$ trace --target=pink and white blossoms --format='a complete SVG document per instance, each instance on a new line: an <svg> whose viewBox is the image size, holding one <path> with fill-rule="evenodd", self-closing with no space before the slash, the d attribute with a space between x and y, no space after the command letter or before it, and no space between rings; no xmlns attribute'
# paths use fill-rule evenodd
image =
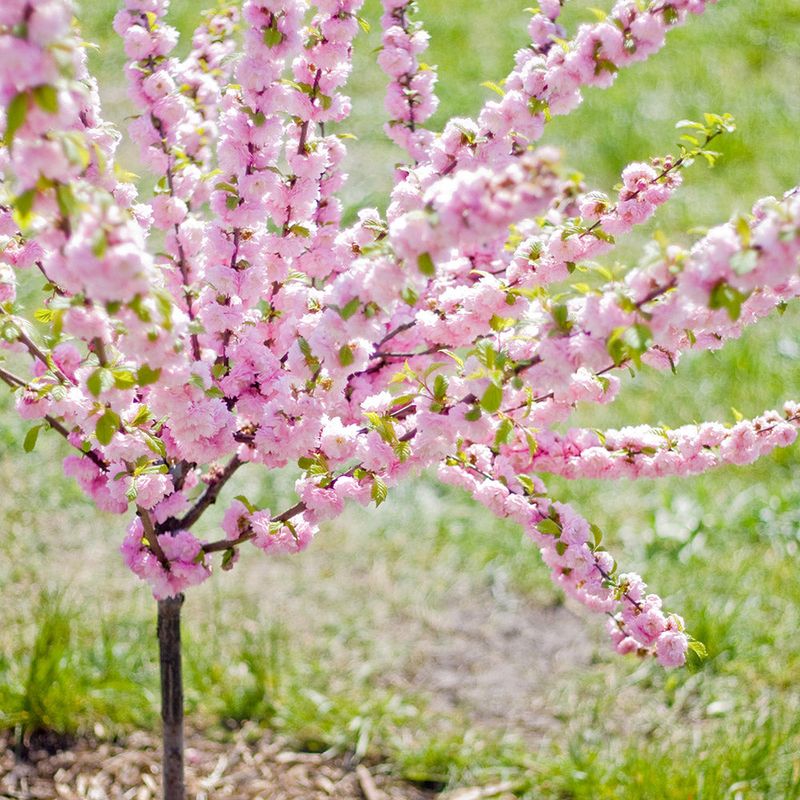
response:
<svg viewBox="0 0 800 800"><path fill-rule="evenodd" d="M18 412L34 424L26 449L41 428L54 428L73 448L64 468L103 511L134 514L122 547L125 564L163 599L209 578L216 552L228 570L248 542L268 554L299 552L348 501L381 504L397 481L432 465L442 480L466 490L499 517L514 520L536 544L558 587L588 609L608 615L610 639L619 653L653 654L665 667L680 666L694 643L679 616L668 611L637 574L620 572L597 527L549 495L539 474L608 479L697 474L723 463L746 464L796 439L799 405L731 424L704 423L669 429L638 425L603 431L562 427L579 403L613 403L627 368L676 368L684 351L715 349L800 293L800 192L756 202L751 213L712 230L689 250L665 244L617 281L568 283L571 275L613 250L617 239L648 220L680 187L683 168L733 125L725 114L693 124L697 145L624 168L616 196L590 189L563 169L555 149L535 146L549 118L575 108L585 87L607 88L621 69L658 51L668 31L713 4L704 0L619 1L604 21L580 26L571 40L559 21L561 2L543 0L529 23L530 44L515 55L514 68L475 119L452 118L438 134L425 126L437 108L435 71L420 60L429 40L408 0L384 0L378 65L388 77L386 132L410 159L397 169L386 215L367 207L345 226L341 196L349 98L346 93L362 0L252 0L218 7L201 17L187 58L176 58L177 31L167 23L168 0L125 0L113 23L124 48L129 92L138 112L128 130L153 181L146 203L114 168L118 134L103 118L69 0L25 0L0 8L0 342L14 368L0 367L0 379L15 392ZM296 504L280 513L257 507L241 496L223 513L221 538L202 542L190 531L243 464L251 462L273 469L297 465ZM41 307L30 320L16 289L41 296Z"/></svg>

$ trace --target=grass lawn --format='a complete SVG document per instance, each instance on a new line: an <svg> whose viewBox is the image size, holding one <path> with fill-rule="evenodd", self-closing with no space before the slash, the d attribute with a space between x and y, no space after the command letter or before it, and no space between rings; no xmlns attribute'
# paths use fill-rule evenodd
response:
<svg viewBox="0 0 800 800"><path fill-rule="evenodd" d="M193 723L220 735L251 719L290 738L298 747L382 757L396 774L434 788L513 779L519 797L566 800L633 799L761 800L800 797L800 582L797 578L800 500L797 445L747 469L726 468L700 478L618 483L548 481L556 496L574 503L598 524L625 565L638 570L708 647L709 658L674 672L610 654L601 623L564 603L520 531L424 476L393 493L377 513L352 508L299 557L268 560L256 551L188 596L185 625L187 702ZM125 521L96 512L61 472L62 443L42 438L34 454L22 454L24 429L5 396L0 401L0 580L4 608L0 637L0 727L38 726L105 737L156 724L157 674L152 597L123 567L117 553ZM623 72L609 92L590 91L578 112L552 123L545 137L597 188L610 189L624 165L674 148L674 121L712 111L733 113L740 129L721 144L724 157L713 171L695 164L678 196L622 254L627 257L657 229L680 240L796 183L800 151L800 0L724 0L671 37L670 45L650 62ZM716 354L698 354L681 362L677 377L645 370L627 384L613 407L579 411L580 422L600 427L650 422L674 425L709 418L732 421L734 408L749 417L800 395L800 309L791 307ZM433 41L428 60L440 66L442 107L436 120L476 112L487 93L479 83L502 78L525 39L526 13L520 0L425 0L420 5ZM379 35L377 1L368 0L365 13L373 28L359 43L354 92L348 205L384 204L396 154L382 138L382 79L369 67ZM92 60L101 73L108 113L120 123L127 113L119 49L110 26L117 2L84 2L81 17L86 38L101 45ZM228 495L243 493L278 509L288 500L294 474L271 474L248 467ZM190 32L197 12L193 0L175 1L175 23ZM568 23L594 19L587 6L610 6L606 1L567 3ZM125 166L137 172L132 149L124 150ZM220 514L203 521L209 533Z"/></svg>

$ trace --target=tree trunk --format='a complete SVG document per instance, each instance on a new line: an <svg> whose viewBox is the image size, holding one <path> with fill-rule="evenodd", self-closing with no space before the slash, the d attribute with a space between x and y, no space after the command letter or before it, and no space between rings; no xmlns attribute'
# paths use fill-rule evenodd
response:
<svg viewBox="0 0 800 800"><path fill-rule="evenodd" d="M184 598L182 594L172 598L158 601L158 615L157 632L159 643L163 732L163 800L185 800L183 751L184 747L183 712L183 692L181 654L180 613Z"/></svg>

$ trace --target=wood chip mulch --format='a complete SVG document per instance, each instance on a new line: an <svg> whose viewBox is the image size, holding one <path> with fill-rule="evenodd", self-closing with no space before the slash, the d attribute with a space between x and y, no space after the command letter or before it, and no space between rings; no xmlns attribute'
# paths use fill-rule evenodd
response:
<svg viewBox="0 0 800 800"><path fill-rule="evenodd" d="M233 798L237 800L414 800L430 800L437 795L393 779L378 765L357 767L343 758L327 758L322 755L292 751L286 741L256 734L246 729L236 734L232 742L222 743L211 741L199 734L192 734L187 738L186 757L187 791L190 800ZM32 749L25 760L20 759L0 736L0 800L158 800L160 796L160 742L153 734L135 733L122 744L78 742L69 749L53 751Z"/></svg>

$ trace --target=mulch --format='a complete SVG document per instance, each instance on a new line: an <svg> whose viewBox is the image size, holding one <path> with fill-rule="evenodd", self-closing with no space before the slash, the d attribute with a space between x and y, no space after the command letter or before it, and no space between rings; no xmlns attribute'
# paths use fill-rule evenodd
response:
<svg viewBox="0 0 800 800"><path fill-rule="evenodd" d="M430 800L438 795L392 778L380 765L355 765L346 758L292 751L288 742L244 728L235 735L232 742L215 742L199 733L189 734L186 744L186 780L188 797L192 800L231 798L238 800L407 800ZM34 743L23 760L0 736L0 800L158 800L160 796L160 742L154 734L136 733L120 743L77 741L67 749L37 749Z"/></svg>

